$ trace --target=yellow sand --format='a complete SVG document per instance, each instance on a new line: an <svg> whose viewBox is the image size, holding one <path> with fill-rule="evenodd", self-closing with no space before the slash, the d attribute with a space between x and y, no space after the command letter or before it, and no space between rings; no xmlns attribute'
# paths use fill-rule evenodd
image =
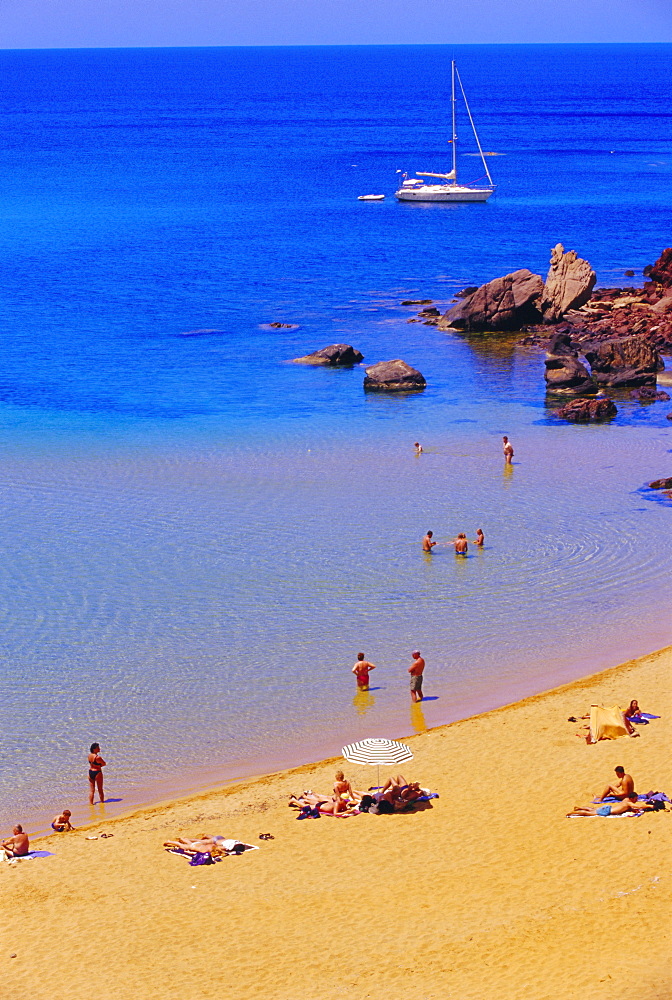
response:
<svg viewBox="0 0 672 1000"><path fill-rule="evenodd" d="M670 971L672 812L632 819L565 819L573 804L588 804L622 763L642 790L672 791L669 682L672 648L509 707L408 739L415 755L407 774L441 792L432 809L417 814L297 821L286 796L307 787L329 792L339 758L136 812L100 827L115 836L87 842L84 831L50 837L39 845L57 852L53 858L0 867L0 996L17 1000L202 1000L212 998L440 1000L594 1000L667 1000L672 994ZM567 718L587 711L592 701L626 704L632 697L663 718L641 729L641 736L587 746ZM199 869L160 848L165 837L203 832L217 833L258 844L261 849ZM345 767L355 784L373 783L375 769ZM272 832L274 841L258 841L260 832Z"/></svg>

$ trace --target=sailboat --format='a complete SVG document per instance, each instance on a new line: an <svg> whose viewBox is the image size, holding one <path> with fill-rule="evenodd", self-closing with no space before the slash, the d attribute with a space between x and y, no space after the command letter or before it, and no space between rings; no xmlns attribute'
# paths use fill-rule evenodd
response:
<svg viewBox="0 0 672 1000"><path fill-rule="evenodd" d="M494 184L487 165L459 73L454 59L451 63L452 154L452 169L447 173L422 172L416 171L417 177L409 177L404 173L401 187L395 193L395 197L400 201L439 202L485 202L494 192ZM459 87L474 135L488 183L482 186L469 186L458 183L457 178L456 90L456 80ZM426 181L422 178L434 178L436 182Z"/></svg>

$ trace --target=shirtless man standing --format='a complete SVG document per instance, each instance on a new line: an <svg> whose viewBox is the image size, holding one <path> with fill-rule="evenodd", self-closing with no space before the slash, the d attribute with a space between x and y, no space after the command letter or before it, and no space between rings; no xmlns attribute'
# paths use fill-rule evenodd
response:
<svg viewBox="0 0 672 1000"><path fill-rule="evenodd" d="M357 661L352 669L352 673L356 675L358 689L368 691L369 689L369 674L370 670L375 669L375 665L365 659L363 652L357 653Z"/></svg>
<svg viewBox="0 0 672 1000"><path fill-rule="evenodd" d="M425 662L419 651L413 651L413 664L407 669L410 675L410 690L412 702L421 702L423 699L422 687L423 677L423 673L425 666Z"/></svg>
<svg viewBox="0 0 672 1000"><path fill-rule="evenodd" d="M19 857L26 856L29 852L29 838L23 831L21 824L17 824L13 829L13 836L2 841L2 849L6 852L9 857Z"/></svg>
<svg viewBox="0 0 672 1000"><path fill-rule="evenodd" d="M627 799L634 801L638 800L635 792L634 779L628 774L626 774L623 766L616 766L615 771L618 780L614 786L610 785L607 786L600 797L600 801L604 801L606 797L614 797L621 801Z"/></svg>
<svg viewBox="0 0 672 1000"><path fill-rule="evenodd" d="M459 533L452 541L457 555L467 556L468 552L468 542L465 533Z"/></svg>
<svg viewBox="0 0 672 1000"><path fill-rule="evenodd" d="M433 531L428 531L423 539L422 546L422 550L431 554L432 548L438 543L432 540L433 536Z"/></svg>
<svg viewBox="0 0 672 1000"><path fill-rule="evenodd" d="M512 445L507 436L506 435L502 437L503 445L503 452L506 465L507 464L512 464L512 459L514 455L514 450Z"/></svg>

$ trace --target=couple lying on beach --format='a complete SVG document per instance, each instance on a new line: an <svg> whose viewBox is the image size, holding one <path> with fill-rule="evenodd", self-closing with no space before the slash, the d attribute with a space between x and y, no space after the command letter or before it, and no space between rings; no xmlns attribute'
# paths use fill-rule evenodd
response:
<svg viewBox="0 0 672 1000"><path fill-rule="evenodd" d="M641 797L636 793L634 781L631 775L626 773L624 767L620 765L615 768L616 780L614 784L608 784L594 805L584 807L575 806L572 812L567 814L567 818L587 816L616 816L631 813L635 814L647 811L654 811L665 810L665 802L669 800L664 793L649 791L645 796Z"/></svg>
<svg viewBox="0 0 672 1000"><path fill-rule="evenodd" d="M351 783L344 778L343 772L339 771L336 775L333 795L321 795L307 789L301 796L290 795L289 806L301 810L300 817L327 815L340 816L356 814L360 812L383 813L401 812L426 794L417 782L407 782L403 775L399 774L388 779L381 789L370 790L373 794L360 792L352 788Z"/></svg>
<svg viewBox="0 0 672 1000"><path fill-rule="evenodd" d="M190 856L193 863L209 863L220 857L224 857L230 854L239 854L251 849L256 849L249 845L217 835L213 836L204 833L195 838L184 838L180 837L163 843L164 848L170 851Z"/></svg>

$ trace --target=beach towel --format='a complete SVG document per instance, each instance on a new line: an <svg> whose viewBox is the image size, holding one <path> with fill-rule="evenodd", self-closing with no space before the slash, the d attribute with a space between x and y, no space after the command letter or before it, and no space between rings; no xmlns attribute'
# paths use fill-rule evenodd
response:
<svg viewBox="0 0 672 1000"><path fill-rule="evenodd" d="M54 856L53 852L43 851L30 851L25 855L17 857L8 856L5 851L0 851L1 856L0 860L6 860L8 863L12 863L29 860L33 860L45 858L50 856Z"/></svg>
<svg viewBox="0 0 672 1000"><path fill-rule="evenodd" d="M175 848L177 847L166 848L167 852L187 857L191 866L211 865L222 860L224 856L226 857L243 853L250 850L258 850L259 846L247 844L231 839L226 839L221 836L216 836L212 838L218 842L220 849L225 851L226 855L213 855L208 852L194 852L184 848Z"/></svg>
<svg viewBox="0 0 672 1000"><path fill-rule="evenodd" d="M632 723L640 725L649 724L650 720L658 719L661 717L659 716L648 713L641 713L640 717L633 717L628 720Z"/></svg>
<svg viewBox="0 0 672 1000"><path fill-rule="evenodd" d="M635 813L627 813L605 816L591 815L587 816L575 813L567 814L567 818L597 819L602 818L617 819L640 818L640 817L648 814L643 812Z"/></svg>
<svg viewBox="0 0 672 1000"><path fill-rule="evenodd" d="M665 793L651 791L647 793L637 795L637 801L653 801L670 802L670 800ZM594 804L605 803L614 803L622 800L619 799L614 796L607 796L604 800L596 798L593 801Z"/></svg>
<svg viewBox="0 0 672 1000"><path fill-rule="evenodd" d="M625 725L622 711L618 705L609 707L592 704L590 712L590 723L589 727L590 743L595 743L603 739L615 739L629 734Z"/></svg>

